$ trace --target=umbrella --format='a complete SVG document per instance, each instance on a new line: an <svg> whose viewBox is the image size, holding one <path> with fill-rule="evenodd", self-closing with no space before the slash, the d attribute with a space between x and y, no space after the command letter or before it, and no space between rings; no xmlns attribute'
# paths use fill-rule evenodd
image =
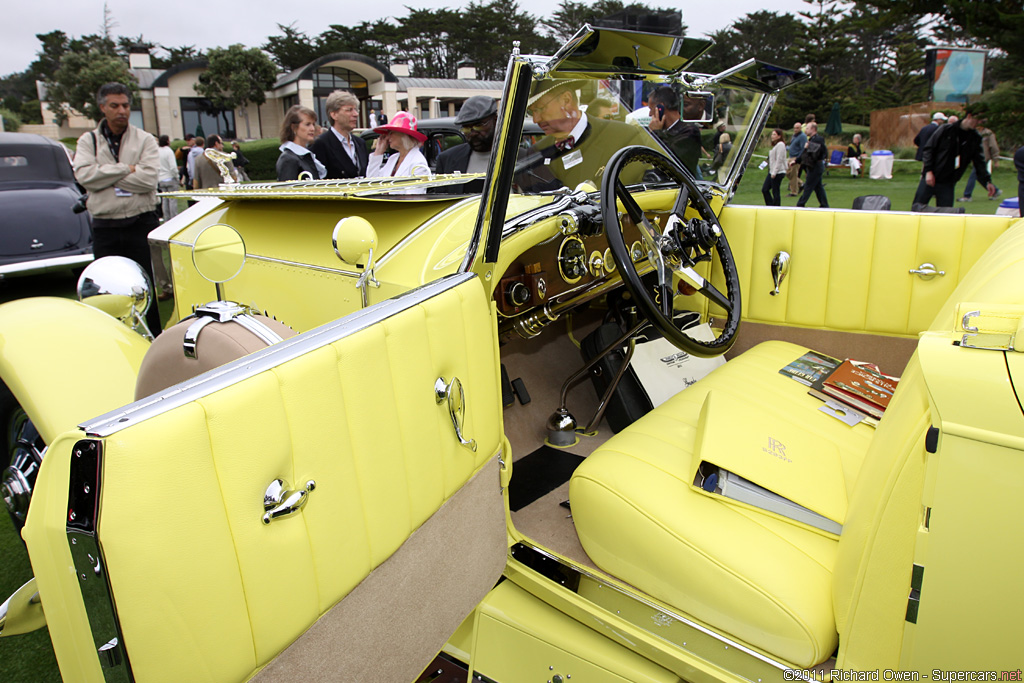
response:
<svg viewBox="0 0 1024 683"><path fill-rule="evenodd" d="M835 102L833 106L826 125L824 133L827 136L836 135L842 133L842 128L839 102Z"/></svg>

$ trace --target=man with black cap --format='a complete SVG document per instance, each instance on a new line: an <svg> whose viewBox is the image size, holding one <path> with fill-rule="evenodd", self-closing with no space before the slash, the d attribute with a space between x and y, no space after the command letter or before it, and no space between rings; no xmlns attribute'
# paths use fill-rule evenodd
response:
<svg viewBox="0 0 1024 683"><path fill-rule="evenodd" d="M955 123L947 123L940 126L923 147L923 174L913 201L912 208L928 204L931 198L936 197L936 207L950 207L954 206L955 186L970 165L974 165L978 180L986 186L990 197L994 196L996 191L987 168L982 148L982 139L976 128L985 123L986 106L982 103L971 103L964 108L965 116Z"/></svg>
<svg viewBox="0 0 1024 683"><path fill-rule="evenodd" d="M456 125L460 126L466 142L445 151L438 156L435 170L436 174L465 173L486 173L488 166L494 137L497 111L497 103L494 98L487 96L472 96L465 101L455 119ZM444 189L448 192L482 192L483 180L477 180L460 186L451 186Z"/></svg>

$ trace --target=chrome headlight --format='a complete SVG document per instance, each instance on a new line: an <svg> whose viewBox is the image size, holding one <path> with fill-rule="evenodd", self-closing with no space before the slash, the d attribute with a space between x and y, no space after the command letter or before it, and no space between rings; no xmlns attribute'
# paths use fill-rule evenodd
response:
<svg viewBox="0 0 1024 683"><path fill-rule="evenodd" d="M152 286L148 276L143 268L131 259L119 256L108 256L96 260L85 268L78 281L77 292L79 300L103 311L120 320L152 340L152 336L145 323L145 314L152 302Z"/></svg>

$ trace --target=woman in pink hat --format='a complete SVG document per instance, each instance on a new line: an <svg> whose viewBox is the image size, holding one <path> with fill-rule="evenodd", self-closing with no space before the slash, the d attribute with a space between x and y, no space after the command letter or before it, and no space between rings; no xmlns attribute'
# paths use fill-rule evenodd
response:
<svg viewBox="0 0 1024 683"><path fill-rule="evenodd" d="M380 136L368 161L366 177L396 177L429 175L430 171L426 158L420 150L420 146L428 138L417 130L417 119L412 115L405 111L397 113L388 124L374 128ZM383 154L389 147L397 151L384 162ZM422 193L426 190L417 190L409 193L417 192Z"/></svg>

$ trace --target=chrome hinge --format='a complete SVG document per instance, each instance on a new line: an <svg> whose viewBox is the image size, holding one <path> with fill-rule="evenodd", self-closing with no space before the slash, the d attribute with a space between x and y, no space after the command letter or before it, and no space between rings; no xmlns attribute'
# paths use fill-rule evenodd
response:
<svg viewBox="0 0 1024 683"><path fill-rule="evenodd" d="M924 568L922 565L914 564L912 573L911 586L905 620L911 623L917 624L918 615L920 606L921 589L923 581L923 576Z"/></svg>

